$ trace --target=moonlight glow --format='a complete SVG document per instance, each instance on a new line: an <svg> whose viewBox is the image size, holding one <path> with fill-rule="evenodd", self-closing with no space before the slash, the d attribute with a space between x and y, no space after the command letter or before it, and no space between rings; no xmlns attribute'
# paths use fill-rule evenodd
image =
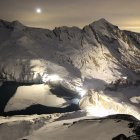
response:
<svg viewBox="0 0 140 140"><path fill-rule="evenodd" d="M40 8L36 8L36 13L38 13L38 14L42 13L42 9Z"/></svg>

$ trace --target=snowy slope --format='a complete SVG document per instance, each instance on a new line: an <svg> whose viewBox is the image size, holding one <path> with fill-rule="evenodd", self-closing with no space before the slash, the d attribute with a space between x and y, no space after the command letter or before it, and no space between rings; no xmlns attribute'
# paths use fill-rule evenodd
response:
<svg viewBox="0 0 140 140"><path fill-rule="evenodd" d="M65 139L69 140L73 139L74 140L108 140L124 140L128 138L131 140L135 139L138 140L139 140L139 136L138 138L139 132L139 122L129 116L112 116L114 117L109 117L101 119L100 118L94 119L80 119L80 121L76 120L77 119L65 120L57 121L46 125L40 129L34 132L27 137L23 137L25 138L24 139L34 140L47 140L45 139L54 140L63 140L61 139L67 140ZM125 119L125 117L129 118L130 119ZM18 139L20 140L22 139L24 138Z"/></svg>
<svg viewBox="0 0 140 140"><path fill-rule="evenodd" d="M21 140L25 139L30 140L47 140L45 139L53 140L57 139L58 140L66 139L71 140L71 139L76 140L86 140L84 139L91 140L116 140L124 138L130 138L127 140L139 140L140 128L140 122L135 119L134 117L126 115L118 115L110 116L103 118L101 118L85 117L82 112L74 112L70 113L59 114L43 115L23 116L5 117L1 117L0 120L0 140ZM112 139L115 138L117 139Z"/></svg>

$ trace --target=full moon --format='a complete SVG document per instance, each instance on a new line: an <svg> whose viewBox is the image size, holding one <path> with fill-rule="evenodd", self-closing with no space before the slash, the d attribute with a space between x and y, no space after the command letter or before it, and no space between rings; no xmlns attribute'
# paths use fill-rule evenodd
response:
<svg viewBox="0 0 140 140"><path fill-rule="evenodd" d="M38 14L42 13L42 9L40 8L36 8L36 13L38 13Z"/></svg>

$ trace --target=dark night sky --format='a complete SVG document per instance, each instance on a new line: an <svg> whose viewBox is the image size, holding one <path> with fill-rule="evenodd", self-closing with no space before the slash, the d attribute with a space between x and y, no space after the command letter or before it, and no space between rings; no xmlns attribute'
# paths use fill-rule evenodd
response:
<svg viewBox="0 0 140 140"><path fill-rule="evenodd" d="M60 26L77 26L81 27L101 18L104 18L123 29L131 30L135 31L140 32L140 0L0 0L0 18L3 19L11 21L16 20L18 20L24 24L30 26L48 28L52 29L52 28ZM41 14L37 14L35 9L39 7L39 8L43 9Z"/></svg>

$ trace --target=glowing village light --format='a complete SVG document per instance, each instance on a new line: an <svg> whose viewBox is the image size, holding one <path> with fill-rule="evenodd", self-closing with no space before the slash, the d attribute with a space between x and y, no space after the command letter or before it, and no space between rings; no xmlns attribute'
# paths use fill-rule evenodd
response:
<svg viewBox="0 0 140 140"><path fill-rule="evenodd" d="M81 98L85 96L87 92L87 91L83 89L80 87L75 87L76 91L77 91Z"/></svg>
<svg viewBox="0 0 140 140"><path fill-rule="evenodd" d="M90 96L85 96L82 98L81 99L79 102L79 107L86 112L87 116L102 117L103 117L114 114L118 114L118 110L115 109L117 108L111 107L113 106L109 104L112 103L116 103L116 102L107 96L103 94L99 94L98 92L94 92L91 94L88 95ZM115 106L117 105L119 104L115 104Z"/></svg>
<svg viewBox="0 0 140 140"><path fill-rule="evenodd" d="M44 74L42 77L42 80L44 83L49 82L53 82L62 81L62 78L59 78L61 77L55 74L53 75Z"/></svg>
<svg viewBox="0 0 140 140"><path fill-rule="evenodd" d="M129 79L126 77L128 76L126 76L121 77L125 80Z"/></svg>
<svg viewBox="0 0 140 140"><path fill-rule="evenodd" d="M87 113L87 116L94 116L99 117L103 117L114 114L116 114L118 113L113 110L108 110L104 108L100 107L88 107L85 109Z"/></svg>

